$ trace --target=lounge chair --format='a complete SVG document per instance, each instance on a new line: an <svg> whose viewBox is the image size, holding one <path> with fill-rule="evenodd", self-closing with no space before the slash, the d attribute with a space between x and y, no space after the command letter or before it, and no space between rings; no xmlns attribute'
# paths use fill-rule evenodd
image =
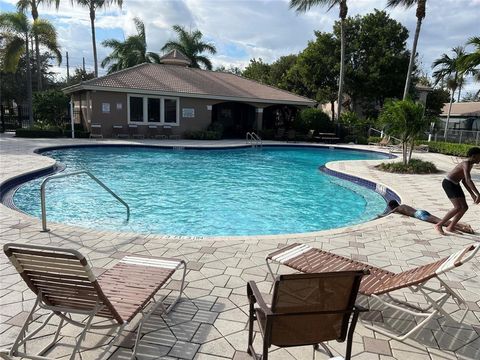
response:
<svg viewBox="0 0 480 360"><path fill-rule="evenodd" d="M112 130L112 137L121 138L129 138L129 134L125 132L124 133L123 126L121 125L113 125Z"/></svg>
<svg viewBox="0 0 480 360"><path fill-rule="evenodd" d="M468 306L464 299L442 280L440 276L472 259L480 248L480 243L468 246L460 251L440 260L399 273L395 273L370 265L302 244L293 244L270 254L266 258L267 266L273 278L274 275L271 265L272 262L282 264L301 272L309 273L327 272L366 269L371 273L364 277L360 286L359 293L376 299L386 306L423 319L414 328L399 336L393 334L380 328L368 325L366 327L399 341L403 341L425 326L437 313L449 317L451 316L443 309L443 305L450 299L454 300L460 308L464 306L464 311L460 321L464 319L468 311ZM422 294L429 305L425 308L420 308L396 299L390 296L391 291L408 288L412 291ZM432 279L436 279L440 284L440 288L433 288L425 284ZM382 295L386 295L390 299L403 306L400 306L384 300Z"/></svg>
<svg viewBox="0 0 480 360"><path fill-rule="evenodd" d="M43 356L57 341L64 323L68 323L82 328L70 359L74 359L86 334L89 329L118 329L117 337L139 312L143 315L138 327L132 358L136 356L137 346L141 336L142 327L151 314L160 307L167 314L182 296L186 269L184 260L138 256L126 256L117 264L97 278L87 260L78 251L52 247L37 246L24 244L9 243L4 245L4 252L30 289L38 296L17 338L8 353L9 355L34 359L49 359ZM20 347L46 326L55 314L61 319L52 341L36 355L27 354L20 351ZM178 297L167 307L160 301L153 297L177 270L183 268L183 277ZM46 310L50 312L42 324L27 334L28 328L33 325L36 311ZM108 319L108 323L103 322L99 325L91 325L95 316ZM74 320L71 315L79 315L86 318L82 321ZM109 346L105 352L109 352Z"/></svg>
<svg viewBox="0 0 480 360"><path fill-rule="evenodd" d="M91 124L90 129L90 133L89 137L92 138L103 138L103 136L100 124Z"/></svg>
<svg viewBox="0 0 480 360"><path fill-rule="evenodd" d="M180 138L181 137L177 134L173 134L172 129L173 128L169 125L164 125L163 128L163 135L167 138L173 140L179 140Z"/></svg>
<svg viewBox="0 0 480 360"><path fill-rule="evenodd" d="M355 328L359 313L366 310L355 305L357 295L361 279L367 272L361 271L353 271L313 274L304 274L282 275L275 280L271 306L267 306L254 281L248 282L247 291L249 302L249 324L248 353L258 360L253 345L253 327L256 319L263 337L263 351L262 360L268 360L268 350L271 345L282 347L313 345L316 350L320 344L332 359L334 355L323 342L334 340L341 342L347 339L345 360L349 360L351 356L352 342Z"/></svg>
<svg viewBox="0 0 480 360"><path fill-rule="evenodd" d="M390 136L386 135L384 135L380 140L380 141L376 143L374 142L369 142L369 145L371 145L383 147L387 147L391 143L391 139Z"/></svg>
<svg viewBox="0 0 480 360"><path fill-rule="evenodd" d="M275 134L274 135L274 139L277 140L284 140L285 138L285 129L283 128L278 128Z"/></svg>
<svg viewBox="0 0 480 360"><path fill-rule="evenodd" d="M139 133L138 130L138 125L134 124L129 124L128 126L129 134L130 138L135 139L135 138L140 139L144 139L144 135Z"/></svg>

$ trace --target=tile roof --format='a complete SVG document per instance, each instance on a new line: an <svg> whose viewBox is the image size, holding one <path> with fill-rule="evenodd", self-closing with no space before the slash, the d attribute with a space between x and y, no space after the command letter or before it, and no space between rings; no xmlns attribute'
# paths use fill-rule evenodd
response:
<svg viewBox="0 0 480 360"><path fill-rule="evenodd" d="M451 115L462 116L480 116L480 102L461 102L452 104ZM449 103L445 103L440 116L447 116L448 113Z"/></svg>
<svg viewBox="0 0 480 360"><path fill-rule="evenodd" d="M136 90L178 94L185 94L202 97L237 98L243 98L256 102L267 101L293 103L300 103L312 106L316 101L274 87L265 85L230 73L218 72L180 66L160 64L149 64L145 63L108 75L83 82L77 85L64 89L68 93L80 90L98 87L105 88L112 88L112 90L127 89L132 92Z"/></svg>
<svg viewBox="0 0 480 360"><path fill-rule="evenodd" d="M190 59L184 55L181 51L174 49L165 55L161 57L161 63L168 63L168 61L172 61L184 63L188 65L191 63Z"/></svg>

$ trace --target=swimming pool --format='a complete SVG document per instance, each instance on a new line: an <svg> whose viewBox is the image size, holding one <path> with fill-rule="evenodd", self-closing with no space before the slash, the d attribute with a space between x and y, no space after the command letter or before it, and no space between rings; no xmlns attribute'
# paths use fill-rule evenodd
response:
<svg viewBox="0 0 480 360"><path fill-rule="evenodd" d="M307 232L335 228L359 223L372 219L385 208L385 201L379 194L358 185L325 174L318 169L322 165L333 160L367 160L386 158L382 154L339 149L300 147L274 147L206 150L168 149L126 146L118 147L100 147L63 148L43 153L66 166L66 172L89 170L129 204L131 211L130 222L124 223L126 216L125 208L89 178L85 176L67 177L50 182L46 189L48 222L52 221L91 228L119 231L192 236L217 236L282 234ZM40 178L26 183L17 190L13 198L16 208L40 218Z"/></svg>

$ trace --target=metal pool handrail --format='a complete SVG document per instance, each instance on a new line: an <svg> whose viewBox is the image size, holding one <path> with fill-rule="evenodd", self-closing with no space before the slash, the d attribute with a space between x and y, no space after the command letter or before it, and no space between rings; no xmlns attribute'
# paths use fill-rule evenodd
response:
<svg viewBox="0 0 480 360"><path fill-rule="evenodd" d="M126 222L130 221L129 220L130 214L130 209L128 204L117 195L101 181L88 171L79 171L70 173L63 174L53 175L46 178L42 181L40 192L41 192L41 202L42 224L42 231L47 232L51 230L47 228L46 211L45 188L47 183L51 180L72 176L83 174L86 174L121 203L126 207L127 211L127 217Z"/></svg>
<svg viewBox="0 0 480 360"><path fill-rule="evenodd" d="M248 144L252 144L252 146L258 146L258 145L262 146L262 139L254 132L247 132L246 135L246 143Z"/></svg>

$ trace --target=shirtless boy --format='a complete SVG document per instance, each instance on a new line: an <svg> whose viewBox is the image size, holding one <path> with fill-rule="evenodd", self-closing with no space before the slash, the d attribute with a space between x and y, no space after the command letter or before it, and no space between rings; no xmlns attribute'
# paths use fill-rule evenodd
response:
<svg viewBox="0 0 480 360"><path fill-rule="evenodd" d="M447 213L440 222L435 225L435 228L440 234L445 235L442 226L452 219L451 223L446 228L447 231L454 232L456 228L455 226L467 211L468 207L464 193L460 184L461 181L472 197L475 204L480 204L480 195L471 178L471 171L474 164L480 163L480 148L474 147L467 152L468 159L457 165L445 178L442 183L442 186L453 205L455 207Z"/></svg>

